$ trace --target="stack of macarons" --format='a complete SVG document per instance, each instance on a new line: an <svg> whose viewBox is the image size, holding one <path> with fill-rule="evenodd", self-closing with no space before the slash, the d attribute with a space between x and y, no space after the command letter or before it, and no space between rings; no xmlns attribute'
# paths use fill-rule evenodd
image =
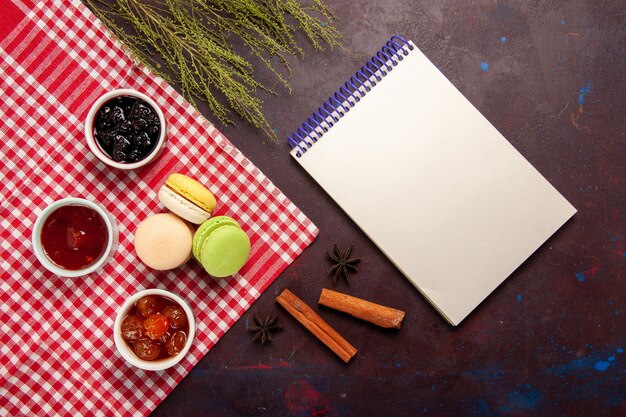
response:
<svg viewBox="0 0 626 417"><path fill-rule="evenodd" d="M217 203L213 194L201 183L183 174L173 173L167 179L158 192L159 201L173 213L162 213L150 216L139 225L135 234L134 243L137 254L141 261L151 268L158 270L167 270L180 267L191 258L192 253L210 275L216 278L226 278L239 271L247 260L250 252L250 239L235 220L226 216L210 217ZM197 231L189 223L200 225Z"/></svg>

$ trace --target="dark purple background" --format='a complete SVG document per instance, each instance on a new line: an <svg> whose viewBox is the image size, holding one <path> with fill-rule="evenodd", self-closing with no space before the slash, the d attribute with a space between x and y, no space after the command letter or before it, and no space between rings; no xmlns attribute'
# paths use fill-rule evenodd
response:
<svg viewBox="0 0 626 417"><path fill-rule="evenodd" d="M276 145L242 121L235 127L220 126L204 106L201 111L321 228L318 239L266 292L154 412L154 416L524 416L626 416L626 300L626 243L625 32L626 9L621 1L438 1L328 1L335 9L345 48L320 52L306 46L306 59L292 62L294 93L266 98L266 114L282 141ZM580 211L456 329L448 325L289 155L285 137L361 66L394 33L411 39L524 156ZM340 282L335 289L405 310L407 315L400 331L386 331L316 305L322 287L333 287L324 253L336 243L342 248L355 244L354 255L364 259L349 286ZM277 305L274 296L287 287L312 306L360 351L347 366ZM245 328L254 313L276 312L284 329L270 346L254 345ZM372 128L378 129L394 120L372 120ZM381 215L389 202L380 201ZM270 74L263 70L261 77L270 80Z"/></svg>

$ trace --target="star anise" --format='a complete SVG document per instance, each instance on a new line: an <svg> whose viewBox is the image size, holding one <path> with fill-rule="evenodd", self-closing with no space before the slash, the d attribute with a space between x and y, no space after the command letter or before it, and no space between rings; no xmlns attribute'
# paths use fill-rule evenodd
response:
<svg viewBox="0 0 626 417"><path fill-rule="evenodd" d="M353 248L352 244L346 252L342 253L335 243L332 253L327 251L326 253L333 265L327 274L333 274L333 284L335 285L338 279L343 278L349 285L348 276L349 272L356 272L357 270L355 266L361 259L357 258L350 258L350 255Z"/></svg>
<svg viewBox="0 0 626 417"><path fill-rule="evenodd" d="M253 318L254 324L249 326L247 330L250 332L254 332L253 341L260 341L261 345L265 345L267 343L272 341L272 332L278 331L283 328L275 324L277 320L278 316L267 314L264 319L262 319L254 313Z"/></svg>

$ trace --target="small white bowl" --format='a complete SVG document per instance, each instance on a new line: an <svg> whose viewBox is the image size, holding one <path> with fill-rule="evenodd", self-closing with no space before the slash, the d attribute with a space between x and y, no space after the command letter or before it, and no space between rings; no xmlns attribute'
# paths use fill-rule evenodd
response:
<svg viewBox="0 0 626 417"><path fill-rule="evenodd" d="M118 230L113 217L100 205L88 200L80 198L65 198L54 202L44 209L35 222L32 234L32 242L34 253L37 258L46 269L57 275L65 277L75 277L84 276L100 269L112 259L118 244ZM101 216L105 223L107 230L108 238L106 247L104 252L100 259L88 267L80 270L68 270L60 267L52 262L45 253L41 240L41 234L43 226L47 218L57 209L63 206L69 206L76 205L88 207L94 210Z"/></svg>
<svg viewBox="0 0 626 417"><path fill-rule="evenodd" d="M193 343L196 328L195 317L193 311L189 305L184 299L177 295L168 291L160 289L149 289L140 291L128 298L118 311L114 326L114 339L117 350L124 359L131 364L141 369L154 371L165 370L177 364L185 357ZM169 358L152 361L143 360L138 358L122 337L121 328L121 324L123 320L138 300L146 295L156 295L168 298L174 301L182 307L188 319L189 329L186 345L180 353L175 356Z"/></svg>
<svg viewBox="0 0 626 417"><path fill-rule="evenodd" d="M131 170L139 168L148 164L158 157L166 142L167 128L165 118L163 112L154 100L144 94L132 89L118 89L109 92L100 97L91 107L88 113L85 123L85 134L88 146L93 154L101 161L107 165L118 169L127 170ZM161 126L159 138L153 150L143 159L137 162L131 163L124 163L116 162L103 151L94 136L94 127L96 115L98 111L104 103L118 96L129 96L141 99L148 103L155 111L158 117Z"/></svg>

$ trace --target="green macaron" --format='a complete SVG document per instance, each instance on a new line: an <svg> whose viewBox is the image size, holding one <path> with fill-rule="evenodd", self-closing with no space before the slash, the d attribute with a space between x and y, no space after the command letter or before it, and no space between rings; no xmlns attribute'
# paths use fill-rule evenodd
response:
<svg viewBox="0 0 626 417"><path fill-rule="evenodd" d="M193 241L193 252L194 256L211 276L218 278L224 278L230 276L239 271L248 259L250 252L250 241L248 236L234 219L226 216L219 216L211 219L202 224L195 234Z"/></svg>
<svg viewBox="0 0 626 417"><path fill-rule="evenodd" d="M194 258L201 263L200 253L202 246L206 240L207 237L216 229L225 225L230 225L240 227L236 221L230 217L226 216L216 216L202 223L195 233L193 238L192 251Z"/></svg>

